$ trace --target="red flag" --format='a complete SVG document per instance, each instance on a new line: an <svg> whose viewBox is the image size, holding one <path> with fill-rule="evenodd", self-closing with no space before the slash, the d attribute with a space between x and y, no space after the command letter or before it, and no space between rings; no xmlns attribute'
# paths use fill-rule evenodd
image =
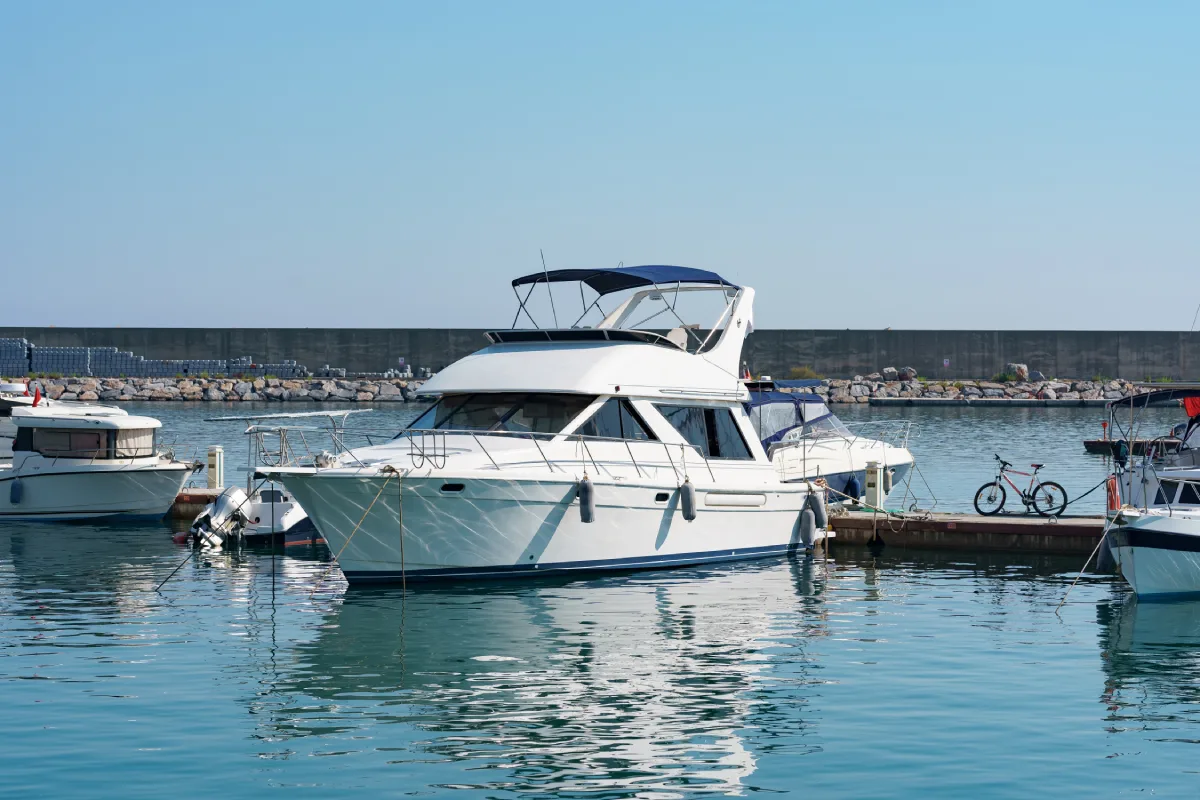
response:
<svg viewBox="0 0 1200 800"><path fill-rule="evenodd" d="M1190 419L1200 415L1200 397L1189 397L1184 399L1184 408Z"/></svg>
<svg viewBox="0 0 1200 800"><path fill-rule="evenodd" d="M39 403L41 398L40 385L35 387L34 399L32 404L35 408Z"/></svg>

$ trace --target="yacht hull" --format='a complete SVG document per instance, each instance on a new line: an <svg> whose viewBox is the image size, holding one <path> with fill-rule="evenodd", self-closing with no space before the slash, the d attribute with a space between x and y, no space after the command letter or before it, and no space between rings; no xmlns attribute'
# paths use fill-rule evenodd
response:
<svg viewBox="0 0 1200 800"><path fill-rule="evenodd" d="M1112 540L1111 550L1121 574L1140 598L1161 598L1186 595L1200 595L1200 520L1162 516L1144 516L1112 530L1109 534Z"/></svg>
<svg viewBox="0 0 1200 800"><path fill-rule="evenodd" d="M781 555L800 547L799 518L807 497L806 489L771 484L758 488L710 490L697 485L697 516L692 522L684 520L678 485L626 482L594 483L596 502L594 522L582 522L575 479L497 479L448 475L396 478L292 474L282 476L283 482L309 514L351 583L493 578L668 567Z"/></svg>
<svg viewBox="0 0 1200 800"><path fill-rule="evenodd" d="M88 469L72 470L64 466L61 470L19 475L0 474L0 520L60 520L91 519L115 516L161 517L169 510L191 470L182 464L168 467L114 467L110 469ZM12 484L19 479L21 488L14 493Z"/></svg>

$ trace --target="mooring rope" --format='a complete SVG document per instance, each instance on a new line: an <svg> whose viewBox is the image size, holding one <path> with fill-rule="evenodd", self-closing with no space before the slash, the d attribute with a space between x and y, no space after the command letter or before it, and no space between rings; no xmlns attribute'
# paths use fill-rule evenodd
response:
<svg viewBox="0 0 1200 800"><path fill-rule="evenodd" d="M399 474L392 467L390 473L375 497L371 502L349 536L336 555L330 565L318 579L310 593L310 600L317 590L331 571L340 562L340 557L363 523L373 507L389 484L393 477ZM385 472L390 466L385 467Z"/></svg>
<svg viewBox="0 0 1200 800"><path fill-rule="evenodd" d="M1116 518L1115 514L1108 518L1105 525L1100 538L1096 546L1090 554L1074 580L1069 587L1067 591L1055 610L1055 614L1058 615L1060 610L1065 603L1071 591L1082 576L1088 565L1104 543L1108 532L1112 524Z"/></svg>

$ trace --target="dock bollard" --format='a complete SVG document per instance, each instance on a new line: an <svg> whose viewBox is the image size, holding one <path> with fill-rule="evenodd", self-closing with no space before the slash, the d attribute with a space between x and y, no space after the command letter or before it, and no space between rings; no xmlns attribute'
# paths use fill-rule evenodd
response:
<svg viewBox="0 0 1200 800"><path fill-rule="evenodd" d="M878 461L867 461L865 475L865 502L867 506L878 508L882 507L884 498L882 470Z"/></svg>
<svg viewBox="0 0 1200 800"><path fill-rule="evenodd" d="M209 447L208 451L207 470L207 488L217 490L224 489L224 460L223 447L219 445L214 445Z"/></svg>

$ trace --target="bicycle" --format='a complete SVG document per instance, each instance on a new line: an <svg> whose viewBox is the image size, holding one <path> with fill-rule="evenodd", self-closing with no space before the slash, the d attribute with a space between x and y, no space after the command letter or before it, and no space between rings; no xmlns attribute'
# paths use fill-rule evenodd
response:
<svg viewBox="0 0 1200 800"><path fill-rule="evenodd" d="M991 516L1002 512L1006 499L1006 491L1001 479L1008 483L1018 493L1027 513L1031 505L1041 516L1060 516L1068 504L1066 492L1060 484L1050 481L1035 483L1038 473L1045 464L1031 464L1034 473L1026 473L1011 469L1012 464L1000 458L998 454L994 457L999 463L999 469L994 480L980 487L974 498L974 506L979 514ZM1009 473L1031 477L1028 489L1023 491L1008 477Z"/></svg>

